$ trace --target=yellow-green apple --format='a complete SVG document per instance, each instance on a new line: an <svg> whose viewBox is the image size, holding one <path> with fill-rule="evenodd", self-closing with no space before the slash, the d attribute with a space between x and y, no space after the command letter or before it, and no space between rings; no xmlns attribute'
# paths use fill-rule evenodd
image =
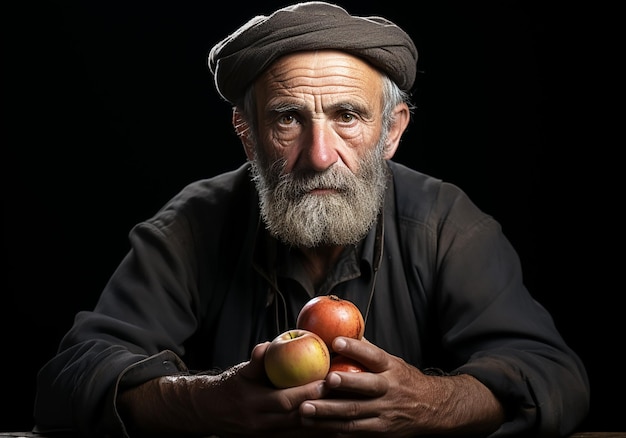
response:
<svg viewBox="0 0 626 438"><path fill-rule="evenodd" d="M271 341L265 353L264 360L264 365L266 373L273 385L279 388L285 388L297 386L324 379L328 372L330 364L330 353L324 341L315 333L301 329L292 329L284 332Z"/></svg>
<svg viewBox="0 0 626 438"><path fill-rule="evenodd" d="M340 298L335 295L323 295L312 298L303 306L298 315L296 323L297 328L308 330L320 336L324 341L331 352L333 352L332 345L332 341L338 336L342 336L357 339L362 339L364 334L365 325L363 316L359 309L354 303L349 300Z"/></svg>

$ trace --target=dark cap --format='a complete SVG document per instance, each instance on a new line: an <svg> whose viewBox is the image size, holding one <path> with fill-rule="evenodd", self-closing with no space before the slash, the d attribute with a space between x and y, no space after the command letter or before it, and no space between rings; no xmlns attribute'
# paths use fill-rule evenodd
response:
<svg viewBox="0 0 626 438"><path fill-rule="evenodd" d="M404 91L410 91L416 77L417 50L411 38L395 24L382 17L362 17L350 15L345 9L329 3L313 1L296 4L280 9L268 16L261 15L254 17L211 49L208 59L209 69L213 73L216 87L221 96L232 104L237 103L243 96L247 87L274 61L283 55L298 51L330 49L342 50L365 60L388 75Z"/></svg>

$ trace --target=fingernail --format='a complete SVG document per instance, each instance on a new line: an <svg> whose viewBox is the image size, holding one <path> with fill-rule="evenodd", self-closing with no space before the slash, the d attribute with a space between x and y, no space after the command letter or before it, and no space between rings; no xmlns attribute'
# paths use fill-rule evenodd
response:
<svg viewBox="0 0 626 438"><path fill-rule="evenodd" d="M341 383L341 379L339 375L335 373L330 373L327 377L326 382L329 387L334 388L338 387Z"/></svg>
<svg viewBox="0 0 626 438"><path fill-rule="evenodd" d="M310 403L304 403L302 404L301 409L301 415L307 417L311 417L315 415L316 410L314 405Z"/></svg>
<svg viewBox="0 0 626 438"><path fill-rule="evenodd" d="M344 338L338 338L334 341L333 348L335 350L342 350L346 347L347 343Z"/></svg>

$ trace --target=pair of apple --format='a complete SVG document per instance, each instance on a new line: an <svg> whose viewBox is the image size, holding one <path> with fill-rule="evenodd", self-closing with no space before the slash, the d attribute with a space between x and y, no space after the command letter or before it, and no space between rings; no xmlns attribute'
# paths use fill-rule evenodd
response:
<svg viewBox="0 0 626 438"><path fill-rule="evenodd" d="M363 339L365 325L363 316L357 306L349 300L339 298L335 295L324 295L315 297L308 301L299 312L295 329L287 330L272 340L266 351L264 362L266 373L271 382L278 388L286 388L301 385L325 378L329 371L352 371L357 372L365 369L355 361L332 351L332 342L338 335L358 339Z"/></svg>

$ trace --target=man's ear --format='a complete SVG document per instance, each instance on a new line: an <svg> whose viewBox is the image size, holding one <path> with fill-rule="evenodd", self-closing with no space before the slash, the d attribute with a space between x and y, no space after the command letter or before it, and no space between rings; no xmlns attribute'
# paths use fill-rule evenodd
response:
<svg viewBox="0 0 626 438"><path fill-rule="evenodd" d="M407 127L410 121L410 111L408 105L405 103L401 103L395 107L393 114L393 119L394 121L389 131L385 148L385 152L384 159L391 159L395 154L400 142L401 138Z"/></svg>
<svg viewBox="0 0 626 438"><path fill-rule="evenodd" d="M248 160L254 160L254 145L252 141L252 138L249 125L237 108L234 107L232 117L232 124L234 128L237 135L241 141L244 148L245 153Z"/></svg>

